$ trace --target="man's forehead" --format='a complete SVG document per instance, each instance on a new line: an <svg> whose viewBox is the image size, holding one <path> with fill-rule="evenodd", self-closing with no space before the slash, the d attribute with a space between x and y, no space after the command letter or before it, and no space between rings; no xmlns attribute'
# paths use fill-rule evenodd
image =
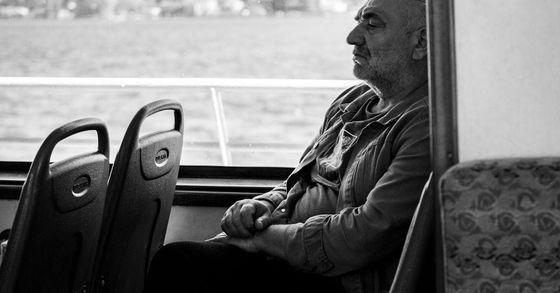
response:
<svg viewBox="0 0 560 293"><path fill-rule="evenodd" d="M367 0L365 4L363 5L364 9L366 7L376 7L384 5L388 5L387 4L392 1L382 0ZM395 1L399 1L397 0L392 0Z"/></svg>
<svg viewBox="0 0 560 293"><path fill-rule="evenodd" d="M364 14L370 13L381 14L386 14L397 11L390 11L400 6L402 7L402 0L368 0L360 9L358 12L357 17L361 17Z"/></svg>
<svg viewBox="0 0 560 293"><path fill-rule="evenodd" d="M405 16L410 15L411 11L417 8L417 4L421 8L423 7L421 1L415 0L369 0L357 11L356 19L361 19L364 15L369 14L374 14L382 16L389 19L394 18L398 19L400 15Z"/></svg>
<svg viewBox="0 0 560 293"><path fill-rule="evenodd" d="M390 7L397 6L401 6L406 2L410 0L367 0L363 6L363 9L367 8L380 9L387 9Z"/></svg>

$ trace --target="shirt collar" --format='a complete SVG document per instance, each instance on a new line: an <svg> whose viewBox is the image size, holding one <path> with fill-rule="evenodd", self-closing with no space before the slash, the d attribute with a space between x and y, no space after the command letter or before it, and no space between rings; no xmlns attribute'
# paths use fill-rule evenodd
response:
<svg viewBox="0 0 560 293"><path fill-rule="evenodd" d="M365 84L360 86L362 92L356 99L355 95L349 95L341 101L339 108L342 113L342 119L345 123L349 119L355 116L356 112L361 109L364 103L367 103L370 99L374 103L378 102L379 98L370 87ZM405 113L408 108L426 96L425 87L422 86L409 94L407 98L392 108L385 112L372 118L382 125L386 125L391 123L396 120Z"/></svg>

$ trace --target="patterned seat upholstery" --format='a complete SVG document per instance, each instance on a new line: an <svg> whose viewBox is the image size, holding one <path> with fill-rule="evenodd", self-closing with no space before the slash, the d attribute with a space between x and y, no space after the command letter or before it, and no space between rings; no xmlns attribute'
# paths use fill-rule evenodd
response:
<svg viewBox="0 0 560 293"><path fill-rule="evenodd" d="M511 159L476 161L458 164L447 171L441 179L442 231L444 239L444 263L446 292L560 292L560 158L535 158L531 159Z"/></svg>

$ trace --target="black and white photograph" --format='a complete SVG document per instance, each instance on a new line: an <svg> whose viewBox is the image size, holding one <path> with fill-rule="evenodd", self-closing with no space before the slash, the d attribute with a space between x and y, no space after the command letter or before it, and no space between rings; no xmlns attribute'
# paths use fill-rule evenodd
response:
<svg viewBox="0 0 560 293"><path fill-rule="evenodd" d="M0 293L432 293L560 293L560 135L556 134L560 119L560 2L549 0L118 0L0 0Z"/></svg>

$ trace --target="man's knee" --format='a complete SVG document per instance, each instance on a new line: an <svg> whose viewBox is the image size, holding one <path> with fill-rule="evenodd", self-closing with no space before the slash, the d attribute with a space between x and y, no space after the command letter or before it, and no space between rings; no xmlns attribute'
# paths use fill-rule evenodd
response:
<svg viewBox="0 0 560 293"><path fill-rule="evenodd" d="M148 277L148 282L169 283L173 283L184 278L192 273L193 270L196 271L197 263L196 259L190 256L188 246L183 243L172 243L162 247L157 251L152 260L150 265Z"/></svg>
<svg viewBox="0 0 560 293"><path fill-rule="evenodd" d="M154 256L154 259L162 259L166 260L175 258L179 255L185 254L181 252L181 247L180 243L171 243L166 245L165 245L158 250Z"/></svg>
<svg viewBox="0 0 560 293"><path fill-rule="evenodd" d="M189 245L182 243L171 243L162 247L157 251L152 260L150 267L150 271L154 270L163 271L171 271L176 272L181 271L180 267L191 264L195 261L190 255L189 250Z"/></svg>
<svg viewBox="0 0 560 293"><path fill-rule="evenodd" d="M157 251L152 260L151 269L152 270L172 271L172 273L184 273L191 270L202 270L207 269L208 266L220 265L221 262L228 258L233 247L219 243L201 242L179 242L177 243L171 243L164 246Z"/></svg>
<svg viewBox="0 0 560 293"><path fill-rule="evenodd" d="M154 256L151 262L148 275L146 281L145 293L160 292L164 291L169 292L179 292L183 290L185 285L183 282L184 278L188 276L193 260L189 259L188 246L183 243L171 243L160 248Z"/></svg>

